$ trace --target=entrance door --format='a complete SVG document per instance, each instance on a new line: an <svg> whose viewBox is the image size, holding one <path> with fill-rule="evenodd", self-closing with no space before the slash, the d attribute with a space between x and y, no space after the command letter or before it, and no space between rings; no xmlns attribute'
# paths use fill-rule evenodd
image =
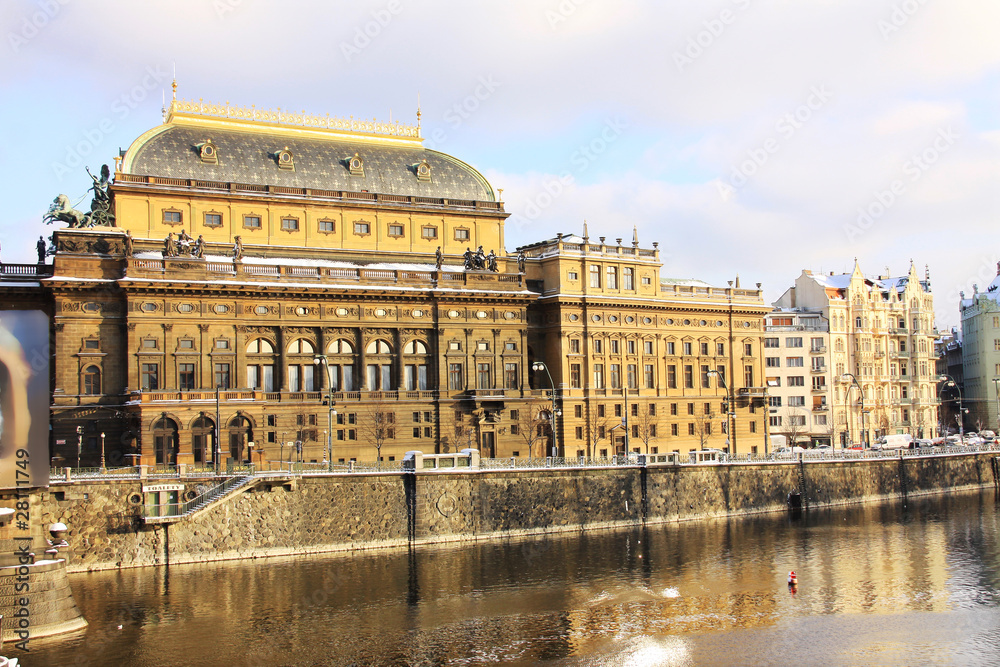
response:
<svg viewBox="0 0 1000 667"><path fill-rule="evenodd" d="M173 420L166 418L162 418L155 423L153 431L154 451L157 465L171 465L176 464L177 458L177 427Z"/></svg>
<svg viewBox="0 0 1000 667"><path fill-rule="evenodd" d="M484 431L481 436L481 456L488 458L495 458L495 433L491 431Z"/></svg>
<svg viewBox="0 0 1000 667"><path fill-rule="evenodd" d="M241 463L243 459L244 438L244 434L231 432L230 435L230 456L235 463Z"/></svg>

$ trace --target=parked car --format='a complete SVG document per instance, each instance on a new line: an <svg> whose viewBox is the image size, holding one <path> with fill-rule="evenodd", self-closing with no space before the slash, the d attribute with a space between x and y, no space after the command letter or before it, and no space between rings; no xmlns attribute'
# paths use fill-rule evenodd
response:
<svg viewBox="0 0 1000 667"><path fill-rule="evenodd" d="M853 444L846 448L850 451L860 451L865 449L864 445L859 443L860 444Z"/></svg>
<svg viewBox="0 0 1000 667"><path fill-rule="evenodd" d="M903 449L912 447L913 437L909 434L890 434L881 438L872 444L872 449Z"/></svg>

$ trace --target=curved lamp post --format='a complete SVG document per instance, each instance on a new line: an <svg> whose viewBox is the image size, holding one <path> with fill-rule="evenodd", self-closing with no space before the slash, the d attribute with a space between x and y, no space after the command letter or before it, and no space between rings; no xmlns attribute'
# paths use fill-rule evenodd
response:
<svg viewBox="0 0 1000 667"><path fill-rule="evenodd" d="M708 376L716 376L723 389L726 393L727 406L726 415L727 419L726 423L727 433L727 450L731 440L733 445L731 454L736 454L735 413L735 407L734 398L727 384L723 375L717 370L710 370L706 372Z"/></svg>
<svg viewBox="0 0 1000 667"><path fill-rule="evenodd" d="M544 370L549 381L551 392L551 400L550 427L552 435L552 457L557 456L558 452L556 429L556 418L559 414L556 407L556 395L554 385L549 370L544 362L533 362L532 369L536 371Z"/></svg>
<svg viewBox="0 0 1000 667"><path fill-rule="evenodd" d="M327 431L325 457L329 467L332 471L332 419L337 413L335 407L335 402L333 396L333 384L327 355L316 355L313 361L314 365L326 368L327 383L328 429Z"/></svg>
<svg viewBox="0 0 1000 667"><path fill-rule="evenodd" d="M939 382L943 382L942 389L943 392L944 387L954 387L958 395L959 413L958 417L960 432L960 439L962 444L964 445L964 416L966 411L963 407L962 396L960 387L950 375L939 375L937 379Z"/></svg>
<svg viewBox="0 0 1000 667"><path fill-rule="evenodd" d="M858 390L860 398L861 424L861 441L862 447L867 447L867 434L864 421L865 410L864 409L864 395L863 390L855 375L850 373L845 373L838 378L844 383L851 382ZM850 386L848 386L845 396L845 403L847 403L847 395L849 394Z"/></svg>

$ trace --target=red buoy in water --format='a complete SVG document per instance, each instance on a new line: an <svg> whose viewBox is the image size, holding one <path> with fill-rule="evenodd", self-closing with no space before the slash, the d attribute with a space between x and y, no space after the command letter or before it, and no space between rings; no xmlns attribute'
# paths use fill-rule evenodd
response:
<svg viewBox="0 0 1000 667"><path fill-rule="evenodd" d="M794 571L790 571L789 575L788 576L788 585L791 586L797 585L797 577Z"/></svg>

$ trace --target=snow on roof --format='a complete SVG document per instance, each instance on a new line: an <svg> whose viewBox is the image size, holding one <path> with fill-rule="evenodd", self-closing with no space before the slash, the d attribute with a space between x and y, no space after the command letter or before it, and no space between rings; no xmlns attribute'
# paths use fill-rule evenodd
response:
<svg viewBox="0 0 1000 667"><path fill-rule="evenodd" d="M661 285L665 284L670 285L697 287L713 287L711 284L701 280L686 278L661 278L660 281Z"/></svg>
<svg viewBox="0 0 1000 667"><path fill-rule="evenodd" d="M840 290L849 288L852 276L851 274L837 274L833 275L819 274L811 274L811 277L818 283L825 288L836 289Z"/></svg>

